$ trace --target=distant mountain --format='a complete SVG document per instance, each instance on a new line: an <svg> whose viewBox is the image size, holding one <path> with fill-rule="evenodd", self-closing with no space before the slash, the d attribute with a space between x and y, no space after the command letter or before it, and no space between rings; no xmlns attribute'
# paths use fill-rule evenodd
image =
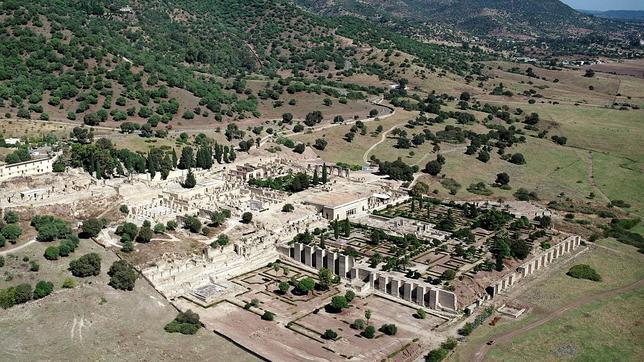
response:
<svg viewBox="0 0 644 362"><path fill-rule="evenodd" d="M562 37L602 27L606 21L579 12L557 0L295 0L298 4L318 13L329 15L354 15L369 18L386 17L445 25L454 30L480 36L531 37Z"/></svg>
<svg viewBox="0 0 644 362"><path fill-rule="evenodd" d="M597 17L618 20L629 21L644 22L644 11L638 10L612 10L606 11L584 10L577 10L580 12L585 14L592 15Z"/></svg>

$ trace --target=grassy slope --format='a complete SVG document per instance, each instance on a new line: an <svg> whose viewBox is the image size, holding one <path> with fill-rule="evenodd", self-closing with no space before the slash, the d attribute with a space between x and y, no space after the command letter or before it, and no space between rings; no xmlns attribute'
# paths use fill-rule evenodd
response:
<svg viewBox="0 0 644 362"><path fill-rule="evenodd" d="M519 304L528 305L531 309L528 315L518 320L503 319L494 327L484 324L468 337L465 343L460 344L451 360L465 362L480 345L500 334L516 329L533 321L562 306L570 303L584 296L624 286L644 278L644 270L640 267L644 259L644 255L637 253L634 248L611 239L604 239L597 243L610 249L596 248L586 252L573 261L563 266L546 279L537 282L515 298ZM528 333L517 338L518 343L509 345L498 344L490 352L487 359L504 360L511 357L507 352L511 350L516 355L515 359L521 356L522 360L551 360L556 359L552 348L573 343L578 354L588 349L587 343L596 345L609 339L603 332L605 326L612 331L617 326L621 326L638 319L638 308L625 308L623 313L615 315L611 318L604 318L611 300L602 300L567 312L561 318L555 319ZM583 280L572 279L565 274L570 266L577 264L589 264L602 276L603 281L599 283ZM591 311L600 308L601 312L599 318L567 319L570 315L585 312L587 307ZM572 327L573 335L560 333L562 328L568 328L573 319L577 322ZM626 343L631 340L631 335L615 339L615 343ZM640 295L630 299L636 306L641 297L642 290L632 292ZM642 327L631 324L629 328L642 335ZM638 355L643 354L642 348L638 347ZM554 329L559 332L551 333Z"/></svg>

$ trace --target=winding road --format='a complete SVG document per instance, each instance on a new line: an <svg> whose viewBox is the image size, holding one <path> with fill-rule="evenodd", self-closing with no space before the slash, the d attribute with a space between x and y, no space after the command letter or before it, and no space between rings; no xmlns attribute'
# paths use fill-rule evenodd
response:
<svg viewBox="0 0 644 362"><path fill-rule="evenodd" d="M609 290L577 299L575 302L565 305L535 321L524 326L501 335L494 338L496 344L509 342L516 337L532 330L546 323L559 317L569 310L600 300L616 296L638 288L644 286L644 278L638 281L619 288ZM479 347L478 351L475 354L473 360L477 362L482 361L487 353L492 347L486 343Z"/></svg>

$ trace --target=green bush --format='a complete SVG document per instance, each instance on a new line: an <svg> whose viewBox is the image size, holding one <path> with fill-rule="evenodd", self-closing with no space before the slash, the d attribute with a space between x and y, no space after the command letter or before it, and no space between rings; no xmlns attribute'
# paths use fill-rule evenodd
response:
<svg viewBox="0 0 644 362"><path fill-rule="evenodd" d="M262 320L271 321L275 320L274 319L274 315L273 313L269 311L265 311L263 315L261 317Z"/></svg>
<svg viewBox="0 0 644 362"><path fill-rule="evenodd" d="M397 332L397 326L394 324L383 324L379 330L385 334L391 336L395 335Z"/></svg>
<svg viewBox="0 0 644 362"><path fill-rule="evenodd" d="M593 268L588 265L584 264L574 265L574 266L570 268L567 274L568 275L574 278L581 279L585 279L593 281L602 281L601 277Z"/></svg>
<svg viewBox="0 0 644 362"><path fill-rule="evenodd" d="M338 336L336 332L330 329L327 329L322 336L322 338L329 340L333 340L337 338Z"/></svg>
<svg viewBox="0 0 644 362"><path fill-rule="evenodd" d="M34 300L43 298L44 297L52 293L52 292L54 288L53 283L45 281L39 281L36 285L33 294L33 298Z"/></svg>
<svg viewBox="0 0 644 362"><path fill-rule="evenodd" d="M137 277L137 273L135 269L124 260L118 260L113 263L108 272L108 274L110 277L109 285L116 289L133 291Z"/></svg>
<svg viewBox="0 0 644 362"><path fill-rule="evenodd" d="M174 320L167 324L164 328L164 330L170 333L179 333L187 335L193 335L201 328L201 324L199 315L195 313L188 309L185 313L180 312Z"/></svg>
<svg viewBox="0 0 644 362"><path fill-rule="evenodd" d="M372 339L375 337L375 331L376 333L375 327L374 327L370 325L366 327L362 333L362 334L365 338Z"/></svg>
<svg viewBox="0 0 644 362"><path fill-rule="evenodd" d="M90 253L80 257L79 259L73 260L70 264L69 269L75 277L82 277L95 276L100 274L101 266L101 259L99 255L95 253Z"/></svg>
<svg viewBox="0 0 644 362"><path fill-rule="evenodd" d="M58 259L60 254L59 252L59 248L55 246L50 246L46 248L44 254L45 259L50 260L56 260Z"/></svg>

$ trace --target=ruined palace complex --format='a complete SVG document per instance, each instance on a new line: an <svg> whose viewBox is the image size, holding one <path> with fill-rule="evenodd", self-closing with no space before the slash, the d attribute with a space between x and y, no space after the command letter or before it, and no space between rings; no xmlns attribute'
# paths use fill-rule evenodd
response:
<svg viewBox="0 0 644 362"><path fill-rule="evenodd" d="M253 324L251 317L266 310L274 311L284 323L267 330L263 336L278 336L293 343L304 343L307 338L319 338L309 332L326 323L335 323L331 317L317 312L336 293L351 290L370 306L381 305L381 313L398 319L402 310L426 309L432 317L412 335L431 346L436 340L436 330L490 303L510 288L580 249L583 243L579 236L565 234L539 224L538 219L550 215L547 209L530 203L454 202L423 197L412 197L402 183L364 171L352 171L315 159L300 159L251 153L232 163L214 165L210 170L195 170L196 185L191 188L181 187L188 170L173 170L165 181L145 174L100 181L74 168L58 175L50 172L39 175L11 177L1 185L0 205L3 209L60 207L72 210L75 217L116 215L117 222L109 223L96 239L101 245L118 251L124 246L117 229L122 223L164 225L176 222L178 229L159 230L149 244L135 244L135 252L119 254L138 268L146 279L164 296L179 308L197 310L209 327L270 359L338 358L322 348L296 353L267 342L258 344L255 331L240 329L240 325ZM331 288L308 296L276 292L278 284L286 281L293 285L306 276L315 279L324 267L336 278ZM519 240L529 249L521 258L506 257L494 262L495 245L499 238ZM385 356L390 346L364 346L350 353L375 358ZM277 182L292 180L297 175L305 175L312 180L294 191ZM189 218L198 220L205 227L197 233L181 226ZM225 220L213 225L211 219L222 211L227 215ZM490 225L487 215L492 215L502 223ZM118 214L123 205L127 207L127 214Z"/></svg>

